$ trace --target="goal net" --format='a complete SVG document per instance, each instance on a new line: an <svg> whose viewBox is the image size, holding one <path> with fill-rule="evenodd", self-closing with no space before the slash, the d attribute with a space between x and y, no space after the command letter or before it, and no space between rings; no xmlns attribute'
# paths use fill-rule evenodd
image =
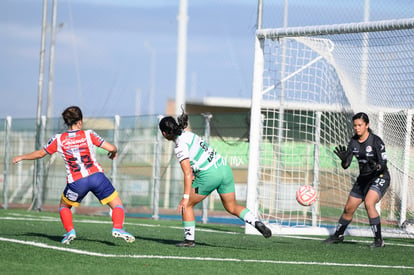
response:
<svg viewBox="0 0 414 275"><path fill-rule="evenodd" d="M331 234L341 214L350 190L358 174L358 166L355 159L348 170L341 169L339 158L332 152L336 145L346 145L353 134L352 115L363 110L370 118L370 128L385 142L392 185L377 206L381 219L384 236L403 236L414 237L413 233L401 228L405 221L414 218L414 164L413 137L414 87L414 19L410 19L282 29L263 29L256 32L254 75L251 115L247 207L256 210L260 218L267 221L275 234ZM372 236L365 208L362 203L347 230L348 235ZM313 186L317 190L318 200L309 207L303 207L296 202L296 190L304 184ZM247 226L246 233L254 233L253 227Z"/></svg>

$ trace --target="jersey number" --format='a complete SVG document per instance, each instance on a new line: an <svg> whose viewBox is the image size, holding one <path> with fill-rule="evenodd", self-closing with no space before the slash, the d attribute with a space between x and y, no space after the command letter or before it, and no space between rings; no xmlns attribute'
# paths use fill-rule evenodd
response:
<svg viewBox="0 0 414 275"><path fill-rule="evenodd" d="M68 161L70 168L72 172L78 172L81 170L81 166L77 163L77 158L73 157L71 158L69 158ZM91 160L89 155L83 155L85 156L81 156L81 161L86 169L88 169L92 167L93 166L93 162Z"/></svg>

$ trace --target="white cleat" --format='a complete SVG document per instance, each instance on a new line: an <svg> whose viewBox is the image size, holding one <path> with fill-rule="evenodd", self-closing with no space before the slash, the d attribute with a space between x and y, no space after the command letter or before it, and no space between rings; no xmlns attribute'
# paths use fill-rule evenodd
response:
<svg viewBox="0 0 414 275"><path fill-rule="evenodd" d="M123 238L126 242L131 243L135 241L135 237L131 234L121 229L112 228L112 236L114 236L116 238Z"/></svg>

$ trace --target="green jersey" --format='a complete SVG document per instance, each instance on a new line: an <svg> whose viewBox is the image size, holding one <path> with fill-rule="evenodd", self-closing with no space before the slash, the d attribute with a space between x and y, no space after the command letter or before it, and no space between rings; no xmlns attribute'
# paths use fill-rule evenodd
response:
<svg viewBox="0 0 414 275"><path fill-rule="evenodd" d="M192 168L195 173L199 171L205 171L216 163L221 157L220 155L201 138L197 135L191 132L183 131L181 135L176 138L175 143L175 147L174 151L179 162L185 159L189 159Z"/></svg>

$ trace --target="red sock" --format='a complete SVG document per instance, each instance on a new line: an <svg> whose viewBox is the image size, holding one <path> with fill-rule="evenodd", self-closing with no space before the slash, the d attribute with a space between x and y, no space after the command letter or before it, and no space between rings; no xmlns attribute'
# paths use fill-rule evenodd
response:
<svg viewBox="0 0 414 275"><path fill-rule="evenodd" d="M72 217L72 213L70 208L66 207L61 207L59 210L60 215L63 225L67 232L72 231L70 230L74 229Z"/></svg>
<svg viewBox="0 0 414 275"><path fill-rule="evenodd" d="M113 228L120 229L122 229L125 215L124 209L122 205L116 205L112 210L112 214Z"/></svg>

